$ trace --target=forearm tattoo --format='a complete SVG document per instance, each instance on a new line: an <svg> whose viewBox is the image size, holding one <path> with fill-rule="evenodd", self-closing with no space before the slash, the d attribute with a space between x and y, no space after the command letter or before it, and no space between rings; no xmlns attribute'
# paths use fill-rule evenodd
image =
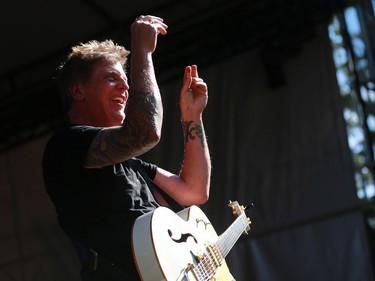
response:
<svg viewBox="0 0 375 281"><path fill-rule="evenodd" d="M133 93L131 99L129 98L126 118L122 127L115 129L110 128L101 130L92 142L90 152L87 159L87 165L99 166L119 162L140 154L148 150L154 142L155 138L155 133L161 125L162 109L161 105L151 93Z"/></svg>
<svg viewBox="0 0 375 281"><path fill-rule="evenodd" d="M193 140L197 137L199 138L202 146L203 148L204 146L205 135L203 127L199 124L194 123L194 121L182 121L182 125L184 137L184 144L186 144L189 140Z"/></svg>

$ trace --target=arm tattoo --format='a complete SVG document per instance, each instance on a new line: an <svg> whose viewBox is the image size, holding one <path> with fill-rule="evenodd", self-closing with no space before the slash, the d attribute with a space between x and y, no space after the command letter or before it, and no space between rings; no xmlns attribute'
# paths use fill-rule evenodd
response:
<svg viewBox="0 0 375 281"><path fill-rule="evenodd" d="M150 149L155 144L156 132L161 123L162 108L153 95L150 93L133 92L128 104L126 119L121 127L113 128L105 128L99 132L92 142L86 163L90 166L94 166L98 167L120 162L143 153Z"/></svg>
<svg viewBox="0 0 375 281"><path fill-rule="evenodd" d="M119 155L120 153L123 155L131 155L131 147L125 143L121 146L121 139L118 133L105 129L104 129L99 132L93 140L91 144L89 152L86 160L86 164L91 167L100 167L115 163L116 162L115 155Z"/></svg>
<svg viewBox="0 0 375 281"><path fill-rule="evenodd" d="M204 143L205 135L203 127L199 124L192 124L195 122L191 121L183 121L182 123L184 138L184 143L186 144L189 140L193 140L197 137L199 138L201 143L202 147L204 147Z"/></svg>

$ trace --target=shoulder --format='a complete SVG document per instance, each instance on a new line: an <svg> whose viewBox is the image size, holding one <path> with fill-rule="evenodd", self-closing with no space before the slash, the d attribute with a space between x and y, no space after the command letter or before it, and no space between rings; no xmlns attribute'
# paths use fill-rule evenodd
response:
<svg viewBox="0 0 375 281"><path fill-rule="evenodd" d="M89 141L91 142L94 137L102 128L88 126L80 125L67 125L59 128L53 133L47 144L47 148L49 146L61 144L65 146L65 147L71 143L76 144L82 142Z"/></svg>
<svg viewBox="0 0 375 281"><path fill-rule="evenodd" d="M138 170L140 169L145 171L150 178L152 179L154 178L157 171L157 167L155 164L149 163L139 158L135 157L134 157L130 159L126 161L125 160L127 166L130 166Z"/></svg>
<svg viewBox="0 0 375 281"><path fill-rule="evenodd" d="M92 140L95 136L101 129L101 128L79 125L67 125L59 128L54 132L48 141L45 148L44 153L43 162L67 161L70 158L83 158L87 151L90 144Z"/></svg>
<svg viewBox="0 0 375 281"><path fill-rule="evenodd" d="M51 138L51 139L58 138L69 139L69 138L89 136L93 137L103 128L99 127L95 127L83 125L68 125L59 128L55 131Z"/></svg>

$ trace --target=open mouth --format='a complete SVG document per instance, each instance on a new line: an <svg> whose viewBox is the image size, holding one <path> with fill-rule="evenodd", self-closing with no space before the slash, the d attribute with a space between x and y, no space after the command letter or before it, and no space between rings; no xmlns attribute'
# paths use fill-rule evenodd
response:
<svg viewBox="0 0 375 281"><path fill-rule="evenodd" d="M113 96L112 100L120 104L124 104L125 100L124 97L118 96L114 97Z"/></svg>

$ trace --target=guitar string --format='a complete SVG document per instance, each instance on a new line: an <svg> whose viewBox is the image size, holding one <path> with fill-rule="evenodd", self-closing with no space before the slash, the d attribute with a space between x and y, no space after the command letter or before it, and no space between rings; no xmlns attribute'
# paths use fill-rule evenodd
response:
<svg viewBox="0 0 375 281"><path fill-rule="evenodd" d="M216 244L211 245L214 250L215 257L210 256L212 255L205 254L204 256L198 264L196 268L199 272L199 274L196 274L202 277L197 280L199 281L204 281L209 280L213 277L217 270L218 265L216 265L215 261L212 259L216 258L220 266L223 259L223 256L221 255L219 250Z"/></svg>
<svg viewBox="0 0 375 281"><path fill-rule="evenodd" d="M223 256L225 258L235 243L242 234L243 232L234 233L236 232L231 229L241 226L241 229L246 229L249 223L247 218L243 212L236 220L236 222L229 227L221 236L226 238L224 239L219 239L218 243L217 244L221 253Z"/></svg>
<svg viewBox="0 0 375 281"><path fill-rule="evenodd" d="M223 259L228 254L230 250L238 239L242 234L242 232L236 233L232 231L233 228L237 228L240 224L244 230L249 224L247 217L245 217L245 213L242 213L236 220L236 222L229 227L221 236L226 236L224 240L219 240L217 244L213 244L214 254L215 252L215 257L218 261L220 266ZM199 262L193 269L195 275L199 279L196 281L207 281L211 279L214 275L216 273L217 267L212 259L210 255L204 254L204 256ZM230 245L230 247L227 246Z"/></svg>
<svg viewBox="0 0 375 281"><path fill-rule="evenodd" d="M206 254L204 254L204 256L200 262L198 264L196 268L199 270L200 274L199 275L204 279L198 279L198 281L203 281L210 280L210 278L212 278L215 272L216 271L214 267L213 262L210 257ZM195 268L194 269L195 271Z"/></svg>

